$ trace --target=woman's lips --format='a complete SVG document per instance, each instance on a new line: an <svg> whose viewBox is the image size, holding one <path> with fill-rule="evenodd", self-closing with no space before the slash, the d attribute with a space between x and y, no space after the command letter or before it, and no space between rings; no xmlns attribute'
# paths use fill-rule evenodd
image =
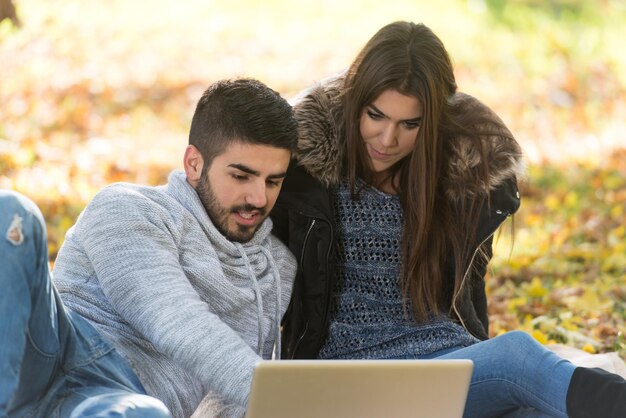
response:
<svg viewBox="0 0 626 418"><path fill-rule="evenodd" d="M381 152L377 150L371 146L368 145L369 152L372 157L378 160L387 160L393 157L393 154L389 154Z"/></svg>

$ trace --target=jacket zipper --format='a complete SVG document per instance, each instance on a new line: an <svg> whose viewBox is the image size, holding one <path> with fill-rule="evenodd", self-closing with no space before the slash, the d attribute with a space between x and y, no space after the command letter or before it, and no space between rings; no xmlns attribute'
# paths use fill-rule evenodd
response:
<svg viewBox="0 0 626 418"><path fill-rule="evenodd" d="M302 250L300 256L300 266L303 266L303 261L305 249L308 242L309 236L315 224L317 219L313 218L305 236L303 243ZM329 226L330 230L330 244L326 256L326 269L328 272L328 261L329 257L334 245L334 233L333 226L331 222L327 222ZM309 321L305 323L304 329L300 335L296 343L295 343L291 358L295 358L295 356L300 344L302 341L308 330ZM325 301L326 305L325 315L323 319L323 323L326 324L330 310L330 304L331 292L329 289L325 289L326 299Z"/></svg>
<svg viewBox="0 0 626 418"><path fill-rule="evenodd" d="M300 267L303 266L304 256L305 251L308 241L309 237L316 222L317 221L313 217L305 235L300 256ZM306 333L308 329L308 321L307 321L302 332L297 340L295 344L291 354L291 359L294 359L298 348Z"/></svg>
<svg viewBox="0 0 626 418"><path fill-rule="evenodd" d="M303 260L306 247L309 237L316 222L316 218L313 218L308 228L304 239L301 253L300 258L300 266L304 265L303 264Z"/></svg>
<svg viewBox="0 0 626 418"><path fill-rule="evenodd" d="M504 219L495 227L493 232L484 239L476 248L471 258L467 268L464 273L461 285L458 290L453 297L452 304L453 309L460 321L464 329L474 337L480 340L480 338L472 333L468 328L465 323L457 308L456 302L458 296L462 290L476 256L481 246L488 240L493 236L498 229L505 221L508 216L508 213Z"/></svg>
<svg viewBox="0 0 626 418"><path fill-rule="evenodd" d="M295 357L297 350L303 339L308 330L309 322L307 321L302 332L294 346L294 348L291 354L291 359L295 359Z"/></svg>

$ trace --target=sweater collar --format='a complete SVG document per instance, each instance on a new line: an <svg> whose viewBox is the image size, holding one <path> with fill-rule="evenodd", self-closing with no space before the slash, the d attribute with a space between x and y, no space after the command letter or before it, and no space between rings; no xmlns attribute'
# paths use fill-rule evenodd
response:
<svg viewBox="0 0 626 418"><path fill-rule="evenodd" d="M272 227L272 222L269 218L265 219L250 241L237 245L224 236L215 226L205 209L195 189L187 182L186 175L183 170L175 170L169 174L167 186L165 186L166 192L179 202L183 206L196 218L206 234L210 239L213 245L222 252L228 255L239 255L241 247L249 254L259 251L258 247L263 244L270 234Z"/></svg>
<svg viewBox="0 0 626 418"><path fill-rule="evenodd" d="M208 215L195 189L187 182L186 175L183 170L176 170L169 174L166 191L194 216L212 244L224 270L228 269L229 273L249 277L254 291L257 308L257 318L258 331L257 354L263 355L266 337L264 332L265 326L263 298L259 280L271 274L277 296L274 308L275 350L274 354L280 356L280 339L281 287L279 271L271 251L271 243L269 236L273 225L269 218L265 219L250 241L243 243L232 242L219 232Z"/></svg>

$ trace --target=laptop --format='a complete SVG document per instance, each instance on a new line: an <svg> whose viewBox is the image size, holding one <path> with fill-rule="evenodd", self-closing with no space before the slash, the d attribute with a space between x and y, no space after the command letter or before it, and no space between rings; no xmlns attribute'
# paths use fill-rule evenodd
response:
<svg viewBox="0 0 626 418"><path fill-rule="evenodd" d="M428 418L462 418L473 367L472 360L293 360L263 361L256 363L246 418Z"/></svg>

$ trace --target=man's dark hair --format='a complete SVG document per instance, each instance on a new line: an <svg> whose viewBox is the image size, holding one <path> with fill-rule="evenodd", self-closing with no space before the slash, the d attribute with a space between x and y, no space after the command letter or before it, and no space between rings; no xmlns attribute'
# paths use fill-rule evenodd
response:
<svg viewBox="0 0 626 418"><path fill-rule="evenodd" d="M189 143L198 149L204 160L205 167L209 167L213 159L222 153L232 142L240 142L245 144L266 145L294 151L297 143L297 124L291 106L275 91L257 80L244 78L232 80L224 80L214 83L204 92L197 105L192 121L189 136Z"/></svg>

